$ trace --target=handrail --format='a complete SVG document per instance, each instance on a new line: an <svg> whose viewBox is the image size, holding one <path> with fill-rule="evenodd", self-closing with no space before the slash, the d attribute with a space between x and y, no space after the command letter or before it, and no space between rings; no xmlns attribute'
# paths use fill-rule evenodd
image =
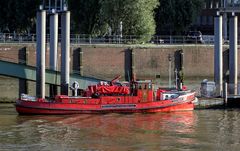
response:
<svg viewBox="0 0 240 151"><path fill-rule="evenodd" d="M90 35L84 34L71 34L70 37L70 42L73 44L135 44L139 43L139 39L145 36L150 36L148 35L125 35L121 36L119 35L103 36L99 36L95 37ZM168 35L153 35L152 37L151 35L151 40L146 43L149 43L158 45L167 44L209 44L213 45L214 43L214 35L202 35L201 41L198 37L193 37L178 35L174 36ZM36 34L25 34L5 33L0 33L0 43L35 43L36 41ZM50 35L48 34L47 33L46 38L47 42L51 41L50 40ZM228 44L228 40L224 40L223 44ZM59 35L59 43L61 40L61 35Z"/></svg>

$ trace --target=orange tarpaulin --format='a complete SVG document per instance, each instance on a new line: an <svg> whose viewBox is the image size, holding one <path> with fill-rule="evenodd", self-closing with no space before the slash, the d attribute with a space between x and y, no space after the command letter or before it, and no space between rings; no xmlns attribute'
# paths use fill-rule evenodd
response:
<svg viewBox="0 0 240 151"><path fill-rule="evenodd" d="M114 86L104 85L92 85L94 86L89 86L89 88L88 88L91 93L94 94L92 93L107 94L130 94L130 92L129 87L125 86L118 86L112 85Z"/></svg>
<svg viewBox="0 0 240 151"><path fill-rule="evenodd" d="M129 87L123 86L98 86L97 88L97 92L101 94L130 94L130 92Z"/></svg>

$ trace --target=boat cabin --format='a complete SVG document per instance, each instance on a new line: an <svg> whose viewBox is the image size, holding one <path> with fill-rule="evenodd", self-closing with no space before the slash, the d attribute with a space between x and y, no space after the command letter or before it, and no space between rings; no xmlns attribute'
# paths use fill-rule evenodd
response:
<svg viewBox="0 0 240 151"><path fill-rule="evenodd" d="M142 99L142 102L146 102L153 101L154 99L154 87L153 83L149 80L145 80L147 81L137 81L133 83L132 93L134 96L138 96L141 101Z"/></svg>
<svg viewBox="0 0 240 151"><path fill-rule="evenodd" d="M164 100L168 100L177 98L179 95L178 93L174 93L173 91L166 90L158 88L155 92L154 85L151 80L146 80L144 81L135 81L129 85L129 83L123 83L125 84L119 83L114 83L100 82L100 83L96 85L92 85L88 86L88 89L83 93L82 97L88 97L97 98L104 97L104 100L110 99L114 97L123 98L126 100L132 99L136 101L143 102L150 102Z"/></svg>

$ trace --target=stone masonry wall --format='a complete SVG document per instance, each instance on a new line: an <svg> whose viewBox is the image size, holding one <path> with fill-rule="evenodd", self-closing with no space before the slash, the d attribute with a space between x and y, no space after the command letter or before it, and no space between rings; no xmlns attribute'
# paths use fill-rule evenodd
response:
<svg viewBox="0 0 240 151"><path fill-rule="evenodd" d="M111 79L117 75L121 75L126 78L131 71L131 60L130 53L133 48L135 55L134 61L137 78L143 79L146 78L154 79L159 74L161 78L168 77L169 62L168 59L169 54L173 57L175 52L177 50L182 49L184 53L184 58L183 62L184 70L184 76L188 78L203 77L213 77L214 71L214 47L209 45L173 45L169 46L165 45L160 45L155 47L137 46L123 46L119 47L109 46L108 45L104 46L92 46L72 45L70 56L71 54L70 65L71 71L78 70L79 60L77 51L81 50L83 53L82 66L83 64L83 75L88 76L106 79ZM35 44L0 44L0 59L3 60L17 63L22 61L23 55L24 55L23 50L27 50L27 54L28 65L36 66L36 48ZM47 47L46 58L46 63L47 69L49 66L49 47ZM61 64L60 63L60 48L58 56L59 60L59 65L58 69L60 69ZM172 73L174 73L174 58L173 58L172 65Z"/></svg>

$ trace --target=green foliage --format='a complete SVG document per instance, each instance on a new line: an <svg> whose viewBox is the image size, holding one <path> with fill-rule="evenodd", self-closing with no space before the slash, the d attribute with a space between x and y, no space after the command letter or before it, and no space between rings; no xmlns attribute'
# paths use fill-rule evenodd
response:
<svg viewBox="0 0 240 151"><path fill-rule="evenodd" d="M100 5L99 0L69 0L68 2L69 10L71 11L72 21L72 29L74 32L75 33L84 34L88 34L92 35L94 34L98 24L98 18L100 10Z"/></svg>
<svg viewBox="0 0 240 151"><path fill-rule="evenodd" d="M125 35L136 35L141 36L138 38L139 42L144 42L148 41L155 32L154 10L158 5L158 0L105 0L101 0L100 2L102 6L101 8L100 15L100 21L106 23L107 23L108 28L109 26L112 30L112 34L115 35L119 35L120 33L119 29L120 21L122 21L123 25L123 29L122 34ZM108 33L107 29L105 32Z"/></svg>
<svg viewBox="0 0 240 151"><path fill-rule="evenodd" d="M110 33L109 29L111 28L111 35L120 35L119 24L120 26L120 20L123 24L122 35L135 35L139 37L135 39L137 43L149 41L152 35L156 34L155 29L157 33L162 35L163 31L167 34L180 34L187 30L201 10L203 5L204 0L68 0L68 5L71 12L71 32L75 34L88 34L92 36L102 36L109 35ZM6 30L9 32L25 33L28 31L35 33L36 25L35 27L36 19L36 12L39 5L42 0L0 0L0 32Z"/></svg>
<svg viewBox="0 0 240 151"><path fill-rule="evenodd" d="M196 19L197 15L199 15L203 7L204 0L159 0L159 1L161 5L156 10L156 15L155 19L157 23L157 34L171 34L169 35L176 34L181 34L187 30L190 26Z"/></svg>
<svg viewBox="0 0 240 151"><path fill-rule="evenodd" d="M39 0L1 0L0 3L0 30L8 30L6 31L11 32L15 31L19 33L24 33L30 30L34 30L35 28L33 25L35 24L36 10L39 4Z"/></svg>

